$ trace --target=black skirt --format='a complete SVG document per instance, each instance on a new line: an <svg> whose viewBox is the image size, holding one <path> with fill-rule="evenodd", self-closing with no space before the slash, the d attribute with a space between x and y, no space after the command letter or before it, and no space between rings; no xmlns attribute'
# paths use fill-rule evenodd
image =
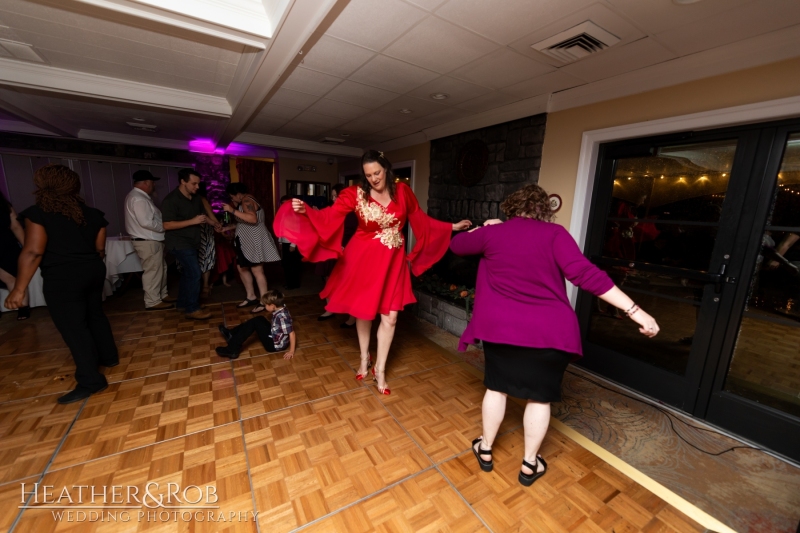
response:
<svg viewBox="0 0 800 533"><path fill-rule="evenodd" d="M489 389L516 397L544 403L557 402L561 400L561 384L566 367L573 358L573 354L555 349L531 348L483 341L485 357L485 374L484 385Z"/></svg>
<svg viewBox="0 0 800 533"><path fill-rule="evenodd" d="M235 248L238 266L244 268L248 268L257 266L261 263L253 263L248 260L244 254L242 248L240 239L237 235L235 238Z"/></svg>

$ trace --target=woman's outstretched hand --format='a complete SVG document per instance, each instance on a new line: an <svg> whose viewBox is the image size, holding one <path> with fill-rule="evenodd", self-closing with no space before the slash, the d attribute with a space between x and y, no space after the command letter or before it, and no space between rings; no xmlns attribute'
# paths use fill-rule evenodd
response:
<svg viewBox="0 0 800 533"><path fill-rule="evenodd" d="M463 220L459 222L452 225L453 232L454 231L460 231L468 228L472 225L471 221L467 220Z"/></svg>
<svg viewBox="0 0 800 533"><path fill-rule="evenodd" d="M641 326L639 330L642 334L651 338L657 335L660 329L655 319L640 308L629 317L635 322Z"/></svg>
<svg viewBox="0 0 800 533"><path fill-rule="evenodd" d="M305 204L302 200L298 199L292 199L292 207L295 212L301 214L305 214L306 212L306 208Z"/></svg>
<svg viewBox="0 0 800 533"><path fill-rule="evenodd" d="M503 221L499 219L489 219L485 221L483 225L486 226L494 225L503 223Z"/></svg>

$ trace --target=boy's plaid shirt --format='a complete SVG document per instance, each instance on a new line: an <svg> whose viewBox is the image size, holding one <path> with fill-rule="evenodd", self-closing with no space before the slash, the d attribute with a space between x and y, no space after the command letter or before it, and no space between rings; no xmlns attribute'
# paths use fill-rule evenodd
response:
<svg viewBox="0 0 800 533"><path fill-rule="evenodd" d="M287 347L289 343L289 334L293 331L292 318L286 307L285 306L273 312L272 321L272 325L271 332L275 348L279 350Z"/></svg>

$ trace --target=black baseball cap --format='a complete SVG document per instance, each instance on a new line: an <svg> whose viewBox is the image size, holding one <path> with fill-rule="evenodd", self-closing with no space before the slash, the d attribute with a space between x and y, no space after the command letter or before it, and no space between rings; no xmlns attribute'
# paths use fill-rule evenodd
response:
<svg viewBox="0 0 800 533"><path fill-rule="evenodd" d="M152 180L153 181L157 181L161 179L154 176L147 170L138 170L132 174L132 179L134 183L142 181Z"/></svg>

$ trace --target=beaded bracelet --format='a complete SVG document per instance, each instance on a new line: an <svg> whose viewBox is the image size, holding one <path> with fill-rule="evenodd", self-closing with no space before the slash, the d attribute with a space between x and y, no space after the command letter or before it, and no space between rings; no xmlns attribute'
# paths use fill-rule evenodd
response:
<svg viewBox="0 0 800 533"><path fill-rule="evenodd" d="M630 317L641 309L640 308L637 304L634 304L629 310L625 312L626 316Z"/></svg>

